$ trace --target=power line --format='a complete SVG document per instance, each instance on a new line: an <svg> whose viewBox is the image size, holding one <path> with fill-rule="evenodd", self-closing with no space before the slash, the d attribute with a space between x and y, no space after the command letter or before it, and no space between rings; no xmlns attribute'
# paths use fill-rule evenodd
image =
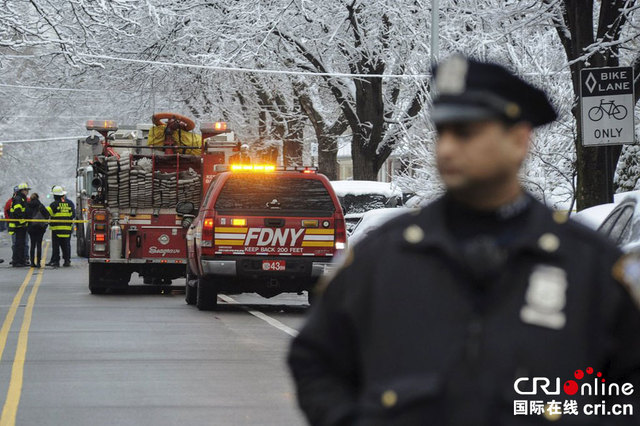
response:
<svg viewBox="0 0 640 426"><path fill-rule="evenodd" d="M116 92L121 92L125 93L129 92L134 93L141 92L143 91L127 91L116 89L80 89L57 87L34 86L26 85L20 85L4 84L0 83L0 87L15 88L27 89L40 90L57 91L76 92L89 92L93 93Z"/></svg>
<svg viewBox="0 0 640 426"><path fill-rule="evenodd" d="M70 119L87 118L89 119L97 117L95 115L79 116L75 116L53 115L14 115L16 116L3 115L2 118L5 119L13 118L18 119L51 118L62 119Z"/></svg>
<svg viewBox="0 0 640 426"><path fill-rule="evenodd" d="M0 141L1 144L22 143L35 142L63 141L66 140L73 140L85 138L87 137L86 133L85 135L77 136L60 137L54 138L32 139L12 140L4 141Z"/></svg>
<svg viewBox="0 0 640 426"><path fill-rule="evenodd" d="M386 78L409 79L418 79L431 77L429 74L361 74L339 73L320 73L300 71L274 70L249 68L229 67L179 63L155 61L116 57L101 55L87 54L79 53L80 56L92 58L143 64L175 67L182 68L190 68L220 71L248 73L289 75L304 76L331 77L362 78Z"/></svg>

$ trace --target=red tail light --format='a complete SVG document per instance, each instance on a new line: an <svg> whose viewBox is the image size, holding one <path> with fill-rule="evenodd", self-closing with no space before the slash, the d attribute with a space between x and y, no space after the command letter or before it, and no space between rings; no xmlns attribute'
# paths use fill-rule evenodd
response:
<svg viewBox="0 0 640 426"><path fill-rule="evenodd" d="M337 214L334 215L335 237L334 244L336 251L341 250L345 250L347 247L347 239L346 226L344 218L342 215Z"/></svg>
<svg viewBox="0 0 640 426"><path fill-rule="evenodd" d="M108 223L108 212L101 210L96 210L92 212L91 221L92 229L91 229L93 241L91 245L91 257L105 257L108 252L108 242L107 233L109 232Z"/></svg>
<svg viewBox="0 0 640 426"><path fill-rule="evenodd" d="M213 243L214 237L215 217L206 217L203 222L201 240L201 246L202 254L206 255L210 255L214 254Z"/></svg>

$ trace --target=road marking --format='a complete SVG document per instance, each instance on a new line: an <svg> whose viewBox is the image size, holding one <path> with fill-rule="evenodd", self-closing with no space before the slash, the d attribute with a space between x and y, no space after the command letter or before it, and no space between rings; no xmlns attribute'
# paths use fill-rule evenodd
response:
<svg viewBox="0 0 640 426"><path fill-rule="evenodd" d="M28 273L15 296L3 323L2 327L0 330L0 359L1 361L7 341L8 336L14 320L18 308L21 301L26 288L30 281L34 271L34 268L30 268Z"/></svg>
<svg viewBox="0 0 640 426"><path fill-rule="evenodd" d="M244 308L248 313L266 322L272 326L286 333L295 338L298 335L298 331L267 315L261 312L251 310ZM225 295L217 295L220 299L228 303L238 303L236 300L229 296Z"/></svg>
<svg viewBox="0 0 640 426"><path fill-rule="evenodd" d="M24 366L27 351L28 337L36 296L44 274L44 268L41 268L28 298L18 339L7 396L0 419L0 426L15 426L18 407L20 400L23 382ZM46 259L49 244L47 243L43 249L42 259ZM34 268L31 268L31 274Z"/></svg>

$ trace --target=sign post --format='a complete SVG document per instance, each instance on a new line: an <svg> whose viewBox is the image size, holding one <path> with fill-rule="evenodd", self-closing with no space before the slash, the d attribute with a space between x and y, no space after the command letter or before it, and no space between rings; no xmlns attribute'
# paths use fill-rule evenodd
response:
<svg viewBox="0 0 640 426"><path fill-rule="evenodd" d="M631 67L611 67L607 68L594 68L581 70L580 96L582 141L584 146L600 146L624 144L631 144L635 142L634 131L634 95L633 72Z"/></svg>

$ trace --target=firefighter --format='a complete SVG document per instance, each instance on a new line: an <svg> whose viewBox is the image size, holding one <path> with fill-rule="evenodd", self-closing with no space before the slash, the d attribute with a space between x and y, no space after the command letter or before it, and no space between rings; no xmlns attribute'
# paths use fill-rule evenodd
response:
<svg viewBox="0 0 640 426"><path fill-rule="evenodd" d="M9 222L9 233L14 236L15 242L13 248L12 263L13 267L23 267L28 266L25 252L27 233L26 211L27 203L27 198L30 188L27 183L22 183L18 185L17 190L13 198L9 212L9 218L17 220Z"/></svg>
<svg viewBox="0 0 640 426"><path fill-rule="evenodd" d="M47 266L59 267L60 259L60 250L62 250L62 255L64 260L63 267L70 267L70 256L71 250L70 241L73 225L71 222L67 223L61 222L52 222L50 227L52 234L52 244L53 250L51 259ZM52 188L54 200L47 209L52 220L63 220L70 221L75 218L75 213L73 205L64 198L66 194L63 187L57 185Z"/></svg>
<svg viewBox="0 0 640 426"><path fill-rule="evenodd" d="M13 191L12 195L6 202L4 208L4 215L6 219L10 219L10 211L13 200L16 195L18 191L18 185L13 187ZM25 238L25 254L24 256L28 265L29 261L28 262L29 255L29 238ZM9 229L9 233L11 237L12 245L12 253L15 248L15 233L12 233ZM11 260L10 264L14 263Z"/></svg>
<svg viewBox="0 0 640 426"><path fill-rule="evenodd" d="M238 143L239 147L239 152L230 157L229 162L232 164L251 164L250 148L248 144L242 144Z"/></svg>
<svg viewBox="0 0 640 426"><path fill-rule="evenodd" d="M447 193L427 206L390 221L346 254L343 262L323 284L324 291L292 345L288 360L296 383L299 403L311 425L541 425L557 419L558 424L637 424L638 415L601 418L562 412L562 401L576 401L577 407L603 403L637 403L637 395L576 393L580 382L629 384L634 389L640 389L640 312L635 302L640 301L640 260L630 255L623 256L615 245L600 235L553 212L524 191L517 176L527 156L533 128L555 121L556 114L545 94L501 66L454 56L434 69L436 96L430 116L437 129L436 163ZM540 377L553 387L535 386ZM533 403L541 404L541 411L528 411Z"/></svg>

